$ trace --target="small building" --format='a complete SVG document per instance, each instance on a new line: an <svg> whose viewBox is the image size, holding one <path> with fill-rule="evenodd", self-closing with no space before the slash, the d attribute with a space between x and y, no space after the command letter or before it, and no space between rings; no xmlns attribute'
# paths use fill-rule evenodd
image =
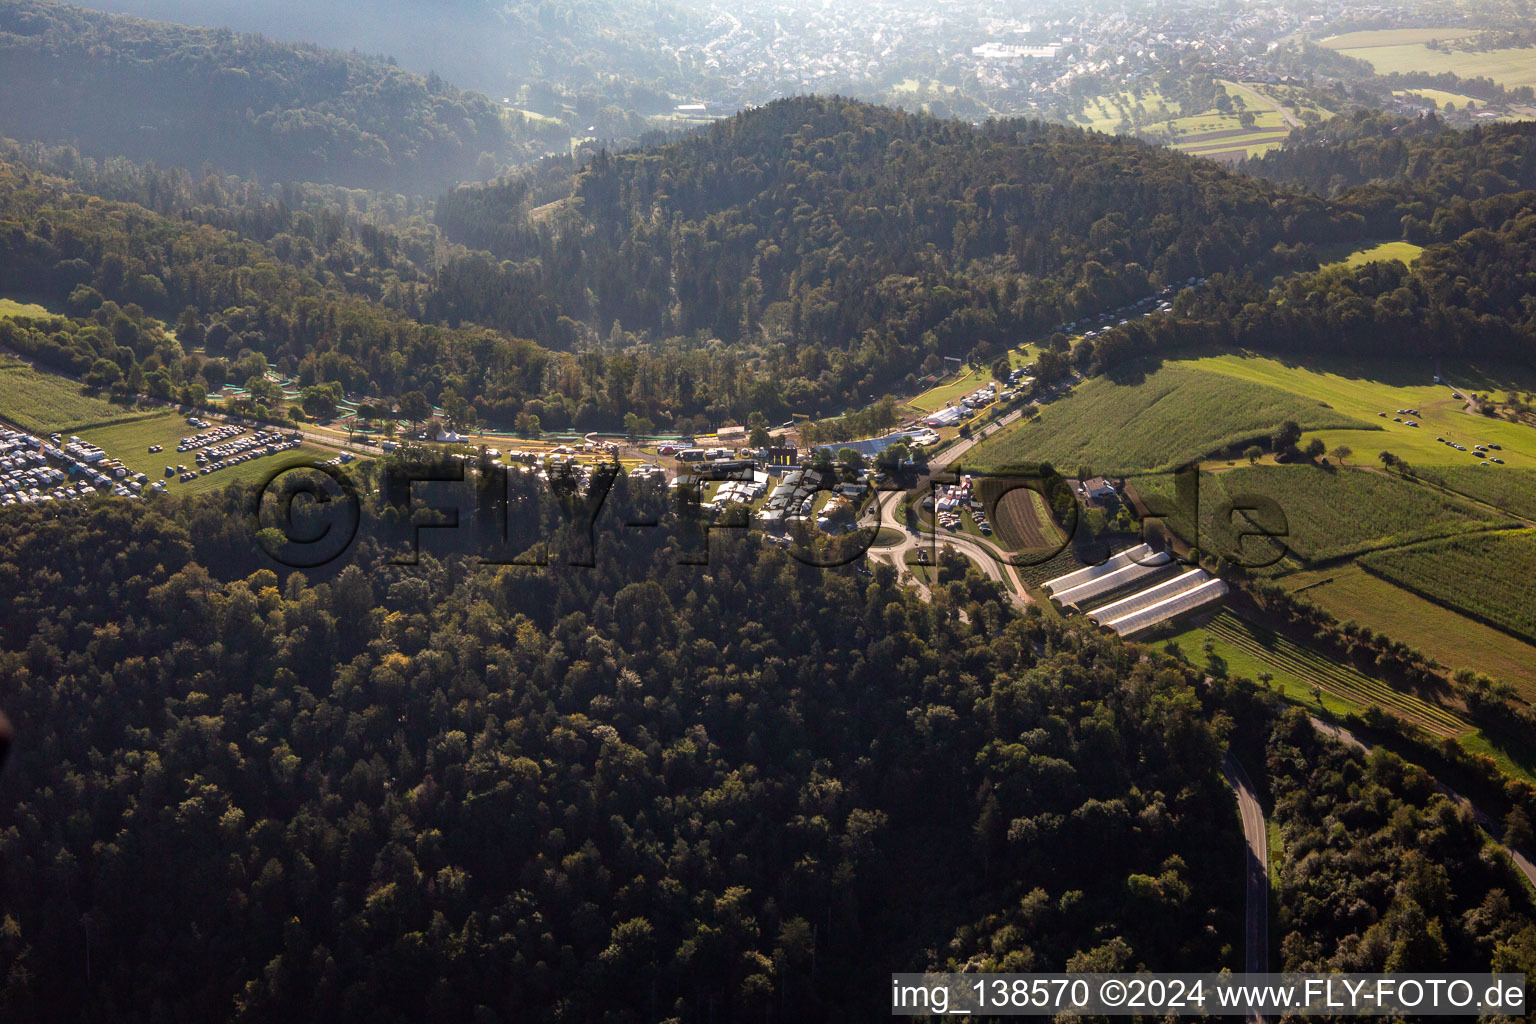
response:
<svg viewBox="0 0 1536 1024"><path fill-rule="evenodd" d="M1112 484L1103 477L1093 477L1083 480L1074 482L1073 488L1078 498L1088 504L1101 505L1115 501L1117 497L1117 492Z"/></svg>

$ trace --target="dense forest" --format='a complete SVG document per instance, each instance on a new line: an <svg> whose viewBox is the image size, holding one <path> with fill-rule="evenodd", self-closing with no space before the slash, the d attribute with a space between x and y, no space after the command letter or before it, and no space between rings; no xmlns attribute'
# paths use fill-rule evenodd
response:
<svg viewBox="0 0 1536 1024"><path fill-rule="evenodd" d="M567 200L553 199L563 166L542 167L489 185L462 187L439 200L435 217L451 239L485 251L445 260L425 310L433 320L477 322L537 338L542 323L572 320L603 337L712 339L771 369L750 405L816 413L836 403L859 404L937 366L941 356L976 357L1052 330L1059 323L1117 308L1189 277L1266 263L1282 266L1292 244L1356 238L1361 218L1299 191L1283 190L1144 144L1036 122L997 122L978 127L832 98L802 98L772 103L673 144L599 158L572 173Z"/></svg>
<svg viewBox="0 0 1536 1024"><path fill-rule="evenodd" d="M1240 962L1241 848L1220 770L1222 741L1193 672L1013 610L994 584L972 571L921 601L888 571L816 570L744 536L712 543L707 566L678 565L683 537L616 525L665 514L665 491L619 482L598 532L598 570L493 568L441 550L411 569L388 565L391 510L369 511L356 557L322 576L276 575L252 542L240 493L154 508L109 501L0 518L0 575L12 606L0 629L0 694L22 740L0 782L0 1004L8 1021L201 1019L548 1020L874 1019L887 971L988 959L1019 970L1083 965L1207 969ZM513 530L517 547L558 522L547 493L520 491Z"/></svg>
<svg viewBox="0 0 1536 1024"><path fill-rule="evenodd" d="M115 361L124 381L162 372L156 394L216 385L199 361L260 359L308 384L332 382L388 407L412 392L464 400L457 425L535 423L545 429L618 429L629 413L668 430L800 413L824 418L908 390L950 354L986 366L1009 344L1047 336L1058 323L1119 306L1198 272L1212 283L1180 296L1172 313L1138 318L1072 350L1070 363L1100 372L1141 356L1208 346L1404 355L1519 355L1536 337L1529 309L1529 129L1516 125L1458 131L1361 117L1335 141L1295 149L1291 175L1307 185L1304 155L1342 153L1381 176L1322 197L1257 181L1141 144L1036 123L972 127L831 99L776 103L680 141L582 163L556 158L489 185L453 190L430 212L416 200L320 186L263 187L226 176L82 157L75 149L9 145L0 171L5 287L48 295L108 329L129 306L189 327L180 350L128 334L79 346L82 331L12 326L9 344L80 376L100 359ZM1397 236L1429 247L1411 269L1389 263L1311 273L1323 243Z"/></svg>
<svg viewBox="0 0 1536 1024"><path fill-rule="evenodd" d="M46 0L11 0L0 7L0 135L74 145L93 156L124 156L254 175L268 180L328 182L415 192L432 192L460 180L485 176L566 145L566 134L541 136L535 122L502 108L481 94L461 91L434 75L414 76L383 60L220 30L192 28L91 12Z"/></svg>
<svg viewBox="0 0 1536 1024"><path fill-rule="evenodd" d="M1268 283L1249 273L1220 276L1206 289L1180 297L1173 312L1120 326L1083 347L1079 362L1101 371L1151 355L1211 347L1263 351L1284 355L1342 353L1365 358L1452 357L1526 360L1536 344L1536 313L1528 301L1536 282L1536 219L1531 212L1536 192L1518 192L1434 208L1431 221L1414 216L1431 208L1412 200L1399 208L1402 230L1410 240L1428 245L1410 268L1395 260L1350 267L1338 265Z"/></svg>
<svg viewBox="0 0 1536 1024"><path fill-rule="evenodd" d="M1275 818L1286 848L1278 895L1284 968L1293 971L1417 972L1434 970L1446 964L1489 964L1494 971L1528 971L1536 961L1536 934L1525 883L1508 859L1492 851L1467 810L1439 791L1432 776L1385 750L1365 754L1319 736L1299 709L1278 723L1270 740L1268 766L1276 795Z"/></svg>
<svg viewBox="0 0 1536 1024"><path fill-rule="evenodd" d="M834 98L800 98L770 104L673 144L598 159L575 175L569 203L542 218L528 216L534 191L520 174L500 184L461 187L438 202L437 220L452 238L512 262L511 268L474 260L444 266L437 300L444 316L462 316L513 328L545 304L582 321L666 335L706 331L730 343L772 325L794 343L850 348L869 332L909 349L932 331L945 354L1022 331L1035 331L1146 295L1153 286L1263 260L1279 243L1348 238L1351 223L1305 195L1288 193L1146 145L1036 122L1001 122L975 127Z"/></svg>
<svg viewBox="0 0 1536 1024"><path fill-rule="evenodd" d="M1536 124L1525 122L1479 126L1463 131L1451 128L1433 114L1414 119L1361 109L1350 115L1296 130L1283 147L1245 162L1243 171L1277 181L1302 185L1320 193L1348 196L1348 190L1366 186L1359 195L1387 192L1399 195L1414 191L1442 201L1467 200L1500 193L1536 188Z"/></svg>

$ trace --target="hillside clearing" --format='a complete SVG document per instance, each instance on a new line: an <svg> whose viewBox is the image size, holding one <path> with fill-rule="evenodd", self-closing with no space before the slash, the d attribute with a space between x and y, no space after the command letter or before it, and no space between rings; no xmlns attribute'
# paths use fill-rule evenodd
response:
<svg viewBox="0 0 1536 1024"><path fill-rule="evenodd" d="M1395 260L1411 266L1423 252L1423 247L1412 243L1400 241L1387 241L1350 251L1346 255L1325 257L1322 262L1323 266L1342 266L1352 268L1375 262Z"/></svg>
<svg viewBox="0 0 1536 1024"><path fill-rule="evenodd" d="M1225 354L1170 364L1189 367L1273 387L1324 402L1338 414L1373 424L1373 431L1327 429L1316 432L1330 451L1340 443L1354 449L1354 460L1374 462L1379 451L1388 450L1416 465L1477 466L1479 461L1469 453L1476 443L1501 443L1506 466L1479 467L1496 474L1510 467L1536 468L1536 429L1466 411L1466 395L1475 390L1532 389L1528 370L1502 367L1487 368L1447 364L1441 369L1447 383L1433 384L1435 366L1431 361L1353 364L1310 358L1306 367L1263 356ZM1464 453L1436 441L1437 435L1462 444L1470 450ZM1399 408L1417 410L1418 416L1398 415ZM1410 427L1393 419L1414 419L1420 426Z"/></svg>
<svg viewBox="0 0 1536 1024"><path fill-rule="evenodd" d="M78 436L99 446L111 456L119 459L133 471L144 473L152 480L163 481L170 494L187 495L219 490L232 483L244 483L268 478L280 468L296 464L309 464L330 455L318 448L306 445L277 455L254 459L182 484L176 476L165 476L165 466L182 464L195 469L195 455L190 452L176 452L176 446L181 438L198 432L174 412L159 412L130 421L79 429ZM152 445L164 445L164 452L150 454L147 450Z"/></svg>
<svg viewBox="0 0 1536 1024"><path fill-rule="evenodd" d="M1367 433L1373 425L1349 417L1318 402L1276 388L1203 371L1186 364L1171 363L1125 382L1100 377L1083 382L1067 397L1045 406L1037 418L1016 423L978 445L966 459L966 467L985 471L1047 461L1069 475L1088 465L1097 473L1120 473L1174 466L1263 438L1285 420L1295 420L1307 429L1344 428Z"/></svg>

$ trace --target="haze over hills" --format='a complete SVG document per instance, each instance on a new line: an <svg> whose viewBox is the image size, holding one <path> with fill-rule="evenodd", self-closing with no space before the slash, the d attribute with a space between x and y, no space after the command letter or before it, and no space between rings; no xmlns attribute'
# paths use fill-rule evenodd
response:
<svg viewBox="0 0 1536 1024"><path fill-rule="evenodd" d="M96 0L87 7L184 24L220 27L394 57L405 68L424 75L434 70L459 86L482 90L498 99L527 82L545 82L573 88L603 82L629 88L690 91L705 73L703 67L680 60L674 46L687 30L701 28L699 13L672 0L579 0L557 3L522 0L370 0L342 5L286 0L250 4L236 0Z"/></svg>
<svg viewBox="0 0 1536 1024"><path fill-rule="evenodd" d="M476 93L462 91L437 77L420 77L379 59L215 29L200 29L97 13L44 0L11 0L0 9L0 135L74 145L90 156L122 155L197 168L204 165L281 181L304 180L412 191L430 191L566 145L564 133L540 132L533 122Z"/></svg>

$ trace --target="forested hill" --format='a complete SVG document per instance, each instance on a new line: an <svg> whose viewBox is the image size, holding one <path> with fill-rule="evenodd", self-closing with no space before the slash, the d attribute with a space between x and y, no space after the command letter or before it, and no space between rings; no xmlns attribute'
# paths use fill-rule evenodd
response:
<svg viewBox="0 0 1536 1024"><path fill-rule="evenodd" d="M508 114L484 96L405 72L384 60L218 30L194 28L97 13L45 0L7 0L0 8L0 135L70 144L93 156L121 155L196 168L204 165L278 181L315 181L403 191L432 191L536 156L549 147L520 115Z"/></svg>
<svg viewBox="0 0 1536 1024"><path fill-rule="evenodd" d="M1318 197L1228 172L1216 165L1135 142L1027 120L968 125L835 98L814 97L775 101L675 143L599 158L573 176L568 200L549 208L547 180L534 189L524 177L454 191L439 201L437 221L453 238L512 262L470 258L443 268L435 312L532 334L535 318L561 314L607 331L613 322L656 337L692 334L837 349L878 347L862 364L877 387L894 369L897 380L930 354L964 355L979 341L1003 341L1138 299L1165 283L1273 259L1278 244L1348 237L1358 221L1333 211Z"/></svg>
<svg viewBox="0 0 1536 1024"><path fill-rule="evenodd" d="M1437 201L1477 198L1536 187L1536 122L1478 125L1467 131L1454 130L1434 115L1413 119L1363 110L1350 117L1334 118L1324 124L1302 128L1283 147L1243 164L1244 171L1279 182L1299 184L1326 195L1361 186L1407 192L1411 190Z"/></svg>
<svg viewBox="0 0 1536 1024"><path fill-rule="evenodd" d="M751 541L714 537L707 570L680 564L664 489L618 486L603 511L601 571L480 566L460 555L403 569L380 546L328 579L278 578L244 532L245 495L156 508L114 501L0 517L0 576L13 610L0 625L0 694L24 742L0 779L0 1016L10 1024L87 1020L98 1006L113 1020L462 1022L861 1021L888 1017L879 995L892 969L1208 969L1236 965L1241 922L1241 843L1219 773L1222 741L1199 673L1013 610L997 586L973 571L921 600L886 567L872 576L818 570ZM514 520L516 550L556 531L549 492L520 484ZM639 515L665 524L655 531L623 529ZM371 512L362 537L383 535Z"/></svg>

